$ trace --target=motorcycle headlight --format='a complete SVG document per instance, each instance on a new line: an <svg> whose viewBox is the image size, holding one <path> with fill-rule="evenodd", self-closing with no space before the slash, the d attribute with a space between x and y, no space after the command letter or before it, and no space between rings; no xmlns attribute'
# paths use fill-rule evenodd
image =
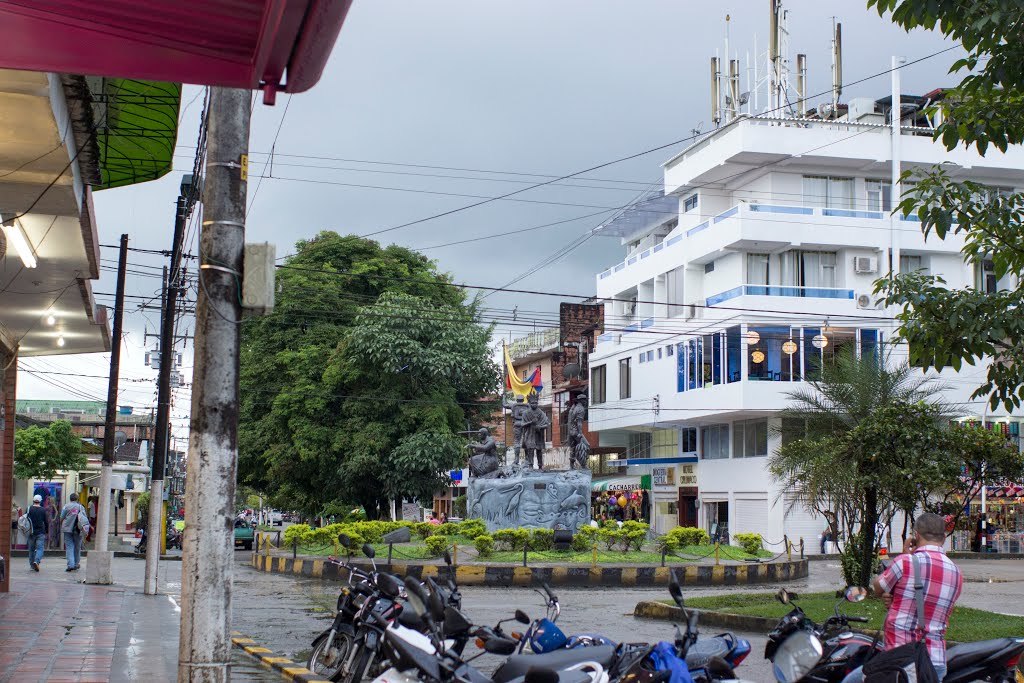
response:
<svg viewBox="0 0 1024 683"><path fill-rule="evenodd" d="M823 651L821 641L813 634L806 631L798 631L791 634L778 646L773 663L773 667L776 678L781 683L792 683L800 680L816 666L822 655Z"/></svg>

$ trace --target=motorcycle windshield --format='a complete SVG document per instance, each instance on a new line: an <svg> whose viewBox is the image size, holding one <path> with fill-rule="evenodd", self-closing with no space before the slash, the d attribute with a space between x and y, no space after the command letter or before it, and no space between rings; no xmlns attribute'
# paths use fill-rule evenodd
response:
<svg viewBox="0 0 1024 683"><path fill-rule="evenodd" d="M781 683L794 683L800 680L815 667L821 658L823 651L821 642L817 637L806 631L797 631L788 636L778 647L773 662L773 669L776 679Z"/></svg>
<svg viewBox="0 0 1024 683"><path fill-rule="evenodd" d="M531 647L534 652L538 654L550 652L565 647L567 642L567 638L560 628L553 622L546 618L540 620L538 626L531 639Z"/></svg>

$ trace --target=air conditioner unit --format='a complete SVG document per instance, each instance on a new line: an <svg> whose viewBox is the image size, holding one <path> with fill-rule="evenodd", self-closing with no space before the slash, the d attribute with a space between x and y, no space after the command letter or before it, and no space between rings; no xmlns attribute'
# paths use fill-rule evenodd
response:
<svg viewBox="0 0 1024 683"><path fill-rule="evenodd" d="M684 320L690 320L694 318L697 310L695 305L689 304L684 307Z"/></svg>
<svg viewBox="0 0 1024 683"><path fill-rule="evenodd" d="M865 309L874 308L873 303L870 295L866 294L861 294L857 296L856 302L859 309Z"/></svg>
<svg viewBox="0 0 1024 683"><path fill-rule="evenodd" d="M856 273L873 273L877 272L878 266L878 259L875 257L856 256L854 259L854 269Z"/></svg>

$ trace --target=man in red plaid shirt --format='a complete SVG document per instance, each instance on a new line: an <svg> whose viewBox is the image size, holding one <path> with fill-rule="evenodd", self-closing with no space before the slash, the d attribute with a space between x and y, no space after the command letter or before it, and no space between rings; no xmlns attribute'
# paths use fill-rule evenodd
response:
<svg viewBox="0 0 1024 683"><path fill-rule="evenodd" d="M915 522L912 536L907 539L903 554L897 557L891 565L872 581L872 588L876 596L882 597L889 607L884 626L885 649L891 649L920 639L922 629L931 660L941 681L946 674L945 633L953 607L961 592L963 580L961 572L945 554L943 547L945 539L945 520L939 515L926 513L919 516ZM917 619L911 552L917 558L923 581L925 625L919 626ZM855 683L863 680L863 672L858 668L847 676L843 683Z"/></svg>

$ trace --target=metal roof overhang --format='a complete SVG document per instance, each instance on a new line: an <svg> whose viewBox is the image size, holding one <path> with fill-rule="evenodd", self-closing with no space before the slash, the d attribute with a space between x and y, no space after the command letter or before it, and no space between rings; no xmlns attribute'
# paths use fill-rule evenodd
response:
<svg viewBox="0 0 1024 683"><path fill-rule="evenodd" d="M264 101L272 105L276 92L298 93L308 90L319 80L353 0L111 0L0 0L0 23L5 37L0 42L0 67L25 70L81 74L264 90Z"/></svg>
<svg viewBox="0 0 1024 683"><path fill-rule="evenodd" d="M616 236L624 238L645 232L677 217L678 213L679 201L678 197L659 194L639 201L625 209L614 218L604 223L593 230L595 234Z"/></svg>

